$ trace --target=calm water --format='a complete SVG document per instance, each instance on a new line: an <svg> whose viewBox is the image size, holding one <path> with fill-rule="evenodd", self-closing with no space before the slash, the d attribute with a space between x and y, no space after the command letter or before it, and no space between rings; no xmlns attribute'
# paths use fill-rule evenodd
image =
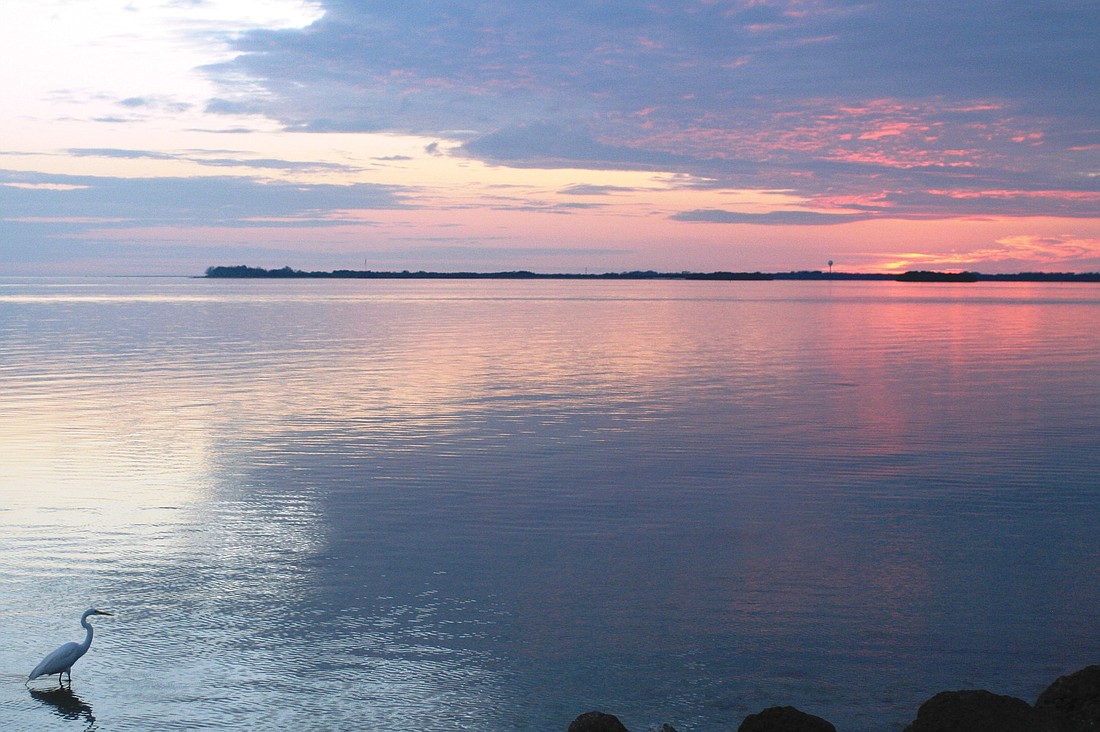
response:
<svg viewBox="0 0 1100 732"><path fill-rule="evenodd" d="M1093 285L708 282L270 282L138 279L8 280L0 280L0 726L7 730L564 730L575 715L596 708L615 713L635 732L670 723L682 732L727 732L765 705L791 704L827 718L845 732L901 729L924 699L941 689L982 687L1032 700L1056 676L1100 660L1100 287ZM48 680L24 687L26 673L53 646L82 637L78 615L91 604L117 613L99 620L92 650L73 670L72 696L50 695Z"/></svg>

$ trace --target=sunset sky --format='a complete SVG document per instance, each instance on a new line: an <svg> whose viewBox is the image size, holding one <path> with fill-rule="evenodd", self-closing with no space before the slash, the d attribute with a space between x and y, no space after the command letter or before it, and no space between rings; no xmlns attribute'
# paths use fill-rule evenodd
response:
<svg viewBox="0 0 1100 732"><path fill-rule="evenodd" d="M197 274L216 263L321 269L531 270L549 272L826 269L849 270L1100 271L1100 4L1094 0L1023 2L919 0L507 0L4 0L0 14L0 274Z"/></svg>

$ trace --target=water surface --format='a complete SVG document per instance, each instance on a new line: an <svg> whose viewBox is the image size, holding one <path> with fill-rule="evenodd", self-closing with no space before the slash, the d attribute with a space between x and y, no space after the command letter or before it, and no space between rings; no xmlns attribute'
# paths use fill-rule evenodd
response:
<svg viewBox="0 0 1100 732"><path fill-rule="evenodd" d="M821 282L212 281L181 279L0 279L0 721L13 730L375 729L564 731L574 716L595 707L613 712L637 732L669 722L682 732L726 732L766 705L789 703L829 719L845 732L902 729L922 701L941 689L982 687L1032 700L1054 677L1100 660L1100 288L1088 284ZM80 635L79 613L92 604L117 614L99 620L91 653L75 666L71 695L22 681L45 652Z"/></svg>

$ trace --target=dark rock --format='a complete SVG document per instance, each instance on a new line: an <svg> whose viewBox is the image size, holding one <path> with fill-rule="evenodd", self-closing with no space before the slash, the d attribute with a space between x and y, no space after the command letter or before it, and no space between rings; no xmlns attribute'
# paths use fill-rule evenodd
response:
<svg viewBox="0 0 1100 732"><path fill-rule="evenodd" d="M568 732L629 732L619 719L613 715L597 711L592 711L580 715L569 725Z"/></svg>
<svg viewBox="0 0 1100 732"><path fill-rule="evenodd" d="M793 707L771 707L747 717L738 728L738 732L836 732L836 728L829 722L819 717L805 713Z"/></svg>
<svg viewBox="0 0 1100 732"><path fill-rule="evenodd" d="M905 732L1037 732L1038 728L1034 710L1026 701L1010 696L997 695L985 690L942 691L923 703L918 710L917 719L905 728Z"/></svg>
<svg viewBox="0 0 1100 732"><path fill-rule="evenodd" d="M1044 732L1100 732L1100 665L1092 665L1071 674L1060 677L1043 692L1036 701L1035 708Z"/></svg>

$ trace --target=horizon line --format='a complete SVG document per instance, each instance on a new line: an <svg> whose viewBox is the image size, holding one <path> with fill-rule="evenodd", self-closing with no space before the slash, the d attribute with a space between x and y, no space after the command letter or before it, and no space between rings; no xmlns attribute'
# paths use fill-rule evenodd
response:
<svg viewBox="0 0 1100 732"><path fill-rule="evenodd" d="M1028 271L1013 273L985 273L964 270L960 271L912 270L901 273L867 273L814 270L794 270L785 272L739 271L720 270L712 272L639 270L596 273L540 273L525 269L487 272L466 271L448 272L421 270L362 270L338 269L327 271L310 271L293 269L289 266L273 269L243 265L209 267L201 278L224 279L248 279L253 278L276 279L547 279L664 279L737 281L768 280L871 280L943 282L1006 281L1069 281L1100 282L1100 271L1083 273Z"/></svg>

